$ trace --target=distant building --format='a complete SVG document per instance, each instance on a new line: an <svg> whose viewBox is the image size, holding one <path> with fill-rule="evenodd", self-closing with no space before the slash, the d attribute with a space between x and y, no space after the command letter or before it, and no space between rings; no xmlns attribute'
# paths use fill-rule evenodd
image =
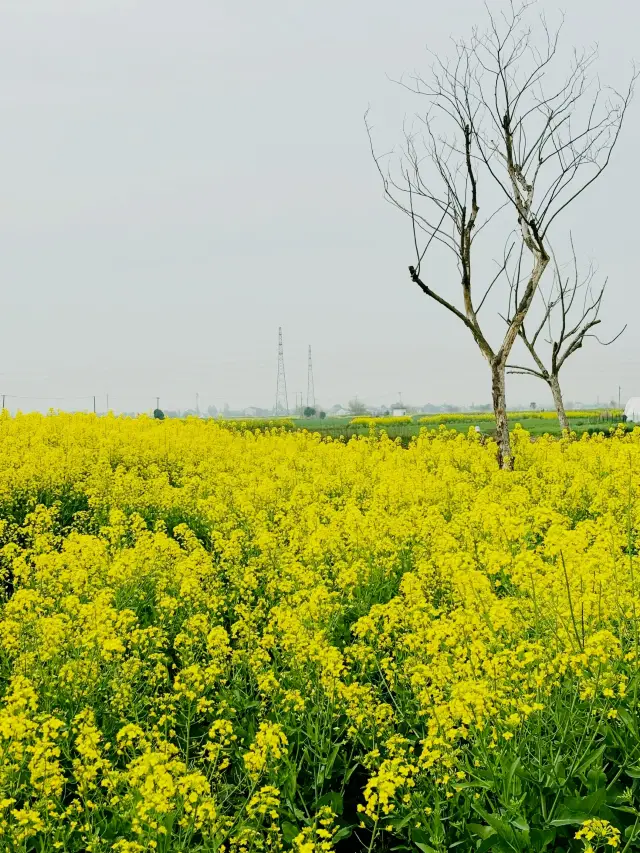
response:
<svg viewBox="0 0 640 853"><path fill-rule="evenodd" d="M406 408L397 407L393 407L391 411L392 416L395 417L402 417L406 416L407 412Z"/></svg>
<svg viewBox="0 0 640 853"><path fill-rule="evenodd" d="M261 410L256 407L249 406L243 410L242 414L247 417L256 417L260 416Z"/></svg>
<svg viewBox="0 0 640 853"><path fill-rule="evenodd" d="M631 421L635 423L640 423L640 397L632 397L626 404L624 411L625 416L627 421Z"/></svg>

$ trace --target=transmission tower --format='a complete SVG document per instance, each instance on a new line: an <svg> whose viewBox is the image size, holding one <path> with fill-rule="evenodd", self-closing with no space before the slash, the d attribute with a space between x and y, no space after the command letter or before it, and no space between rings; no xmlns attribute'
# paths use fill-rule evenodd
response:
<svg viewBox="0 0 640 853"><path fill-rule="evenodd" d="M308 371L307 394L307 398L306 403L307 407L314 408L314 410L316 405L315 400L315 396L313 372L311 346L309 346L308 355Z"/></svg>
<svg viewBox="0 0 640 853"><path fill-rule="evenodd" d="M278 365L277 384L275 410L275 417L283 415L288 416L289 412L288 405L286 382L283 349L282 330L279 326L278 341Z"/></svg>

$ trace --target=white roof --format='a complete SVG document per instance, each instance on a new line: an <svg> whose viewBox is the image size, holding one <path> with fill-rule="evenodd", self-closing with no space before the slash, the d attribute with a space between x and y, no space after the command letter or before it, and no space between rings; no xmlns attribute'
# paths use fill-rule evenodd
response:
<svg viewBox="0 0 640 853"><path fill-rule="evenodd" d="M631 397L627 403L624 410L625 417L629 420L640 424L640 397Z"/></svg>

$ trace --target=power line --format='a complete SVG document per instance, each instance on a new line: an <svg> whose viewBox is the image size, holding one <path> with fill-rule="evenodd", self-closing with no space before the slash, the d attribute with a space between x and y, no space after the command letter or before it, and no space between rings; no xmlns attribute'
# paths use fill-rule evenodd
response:
<svg viewBox="0 0 640 853"><path fill-rule="evenodd" d="M44 396L26 395L2 394L3 398L12 399L37 400L51 401L56 400L56 401L75 400L89 400L93 399L94 395L68 396Z"/></svg>

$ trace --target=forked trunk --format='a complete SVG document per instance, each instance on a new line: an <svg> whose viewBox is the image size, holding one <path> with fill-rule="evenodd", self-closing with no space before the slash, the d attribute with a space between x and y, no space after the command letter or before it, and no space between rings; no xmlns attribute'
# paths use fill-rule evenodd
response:
<svg viewBox="0 0 640 853"><path fill-rule="evenodd" d="M492 375L492 399L496 425L496 439L498 447L498 459L501 469L512 470L513 466L506 409L505 386L505 364L502 360L491 363Z"/></svg>
<svg viewBox="0 0 640 853"><path fill-rule="evenodd" d="M551 375L548 381L552 392L554 403L562 430L571 430L564 406L561 389L557 375Z"/></svg>

